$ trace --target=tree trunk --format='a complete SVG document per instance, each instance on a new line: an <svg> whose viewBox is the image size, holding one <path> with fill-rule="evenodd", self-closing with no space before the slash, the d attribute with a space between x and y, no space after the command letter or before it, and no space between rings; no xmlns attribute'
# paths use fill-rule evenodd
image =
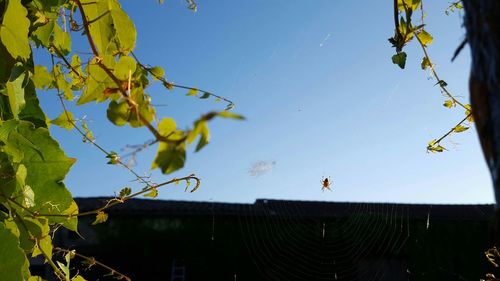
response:
<svg viewBox="0 0 500 281"><path fill-rule="evenodd" d="M500 202L500 0L463 0L465 12L465 24L467 35L467 40L470 46L472 59L472 63L469 83L472 111L485 159L490 170L492 178L496 204L496 219L497 223L496 240L497 247L500 243L500 210L499 206Z"/></svg>

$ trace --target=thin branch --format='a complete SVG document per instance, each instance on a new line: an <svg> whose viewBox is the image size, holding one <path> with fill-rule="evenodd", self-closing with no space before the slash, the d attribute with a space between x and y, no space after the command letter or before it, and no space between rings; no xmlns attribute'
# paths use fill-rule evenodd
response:
<svg viewBox="0 0 500 281"><path fill-rule="evenodd" d="M158 80L162 82L162 83L167 89L174 88L178 88L190 90L196 90L204 94L206 94L214 97L221 100L225 101L227 104L227 110L231 109L235 107L235 104L231 101L221 96L212 93L208 91L193 87L181 85L171 82L167 81L164 77L158 76L150 70L153 68L151 68L146 66L140 62L136 55L132 52L131 53L132 55L140 67L145 70Z"/></svg>
<svg viewBox="0 0 500 281"><path fill-rule="evenodd" d="M419 43L423 51L425 57L428 61L429 62L429 66L433 75L436 79L438 82L437 84L448 97L455 103L459 105L463 108L467 110L469 110L466 106L456 99L448 90L445 85L440 81L444 81L440 79L438 74L433 63L432 62L428 54L426 45L423 44L423 43L418 36L415 36L415 37Z"/></svg>
<svg viewBox="0 0 500 281"><path fill-rule="evenodd" d="M428 146L428 151L432 150L430 148L436 147L439 146L440 142L454 132L457 127L463 124L466 120L472 116L472 113L469 113L466 117L459 122L452 128L446 133L441 137L434 142L433 142L432 146Z"/></svg>
<svg viewBox="0 0 500 281"><path fill-rule="evenodd" d="M54 247L54 250L58 252L62 252L68 254L73 254L78 257L85 260L89 265L89 269L92 265L98 265L103 268L109 270L113 276L116 275L118 279L124 279L128 281L131 281L132 279L126 275L120 272L115 269L108 266L101 262L97 261L94 257L90 257L83 255L71 250L65 249L63 249L59 247Z"/></svg>

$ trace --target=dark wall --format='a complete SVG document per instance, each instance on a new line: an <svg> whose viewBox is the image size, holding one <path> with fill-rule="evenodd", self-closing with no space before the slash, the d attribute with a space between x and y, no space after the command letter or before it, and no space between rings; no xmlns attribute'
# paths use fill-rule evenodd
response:
<svg viewBox="0 0 500 281"><path fill-rule="evenodd" d="M157 211L151 213L141 212L111 211L108 222L91 227L92 218L81 219L79 229L86 240L77 239L69 233L61 231L58 242L110 265L135 280L171 280L172 265L185 266L187 280L384 280L477 280L493 270L484 257L484 253L492 244L492 226L488 219L490 214L470 218L454 218L448 214L444 217L437 214L429 221L410 209L405 212L357 212L339 217L331 216L310 216L295 212L280 214L273 212L248 213L243 211L238 215L226 215L209 210L183 216L182 212L168 212L162 215ZM113 280L101 277L104 272L94 268L80 272L90 280Z"/></svg>

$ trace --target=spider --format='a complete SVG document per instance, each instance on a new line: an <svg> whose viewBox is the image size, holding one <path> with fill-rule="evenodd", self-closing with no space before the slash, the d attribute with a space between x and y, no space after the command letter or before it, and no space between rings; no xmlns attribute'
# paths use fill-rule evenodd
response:
<svg viewBox="0 0 500 281"><path fill-rule="evenodd" d="M330 187L331 183L332 182L330 177L323 177L321 181L322 185L322 190L323 192L326 188L327 189L331 191Z"/></svg>

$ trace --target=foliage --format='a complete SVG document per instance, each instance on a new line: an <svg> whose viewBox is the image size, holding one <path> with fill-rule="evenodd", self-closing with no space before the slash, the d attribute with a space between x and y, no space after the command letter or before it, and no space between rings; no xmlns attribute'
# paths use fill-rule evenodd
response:
<svg viewBox="0 0 500 281"><path fill-rule="evenodd" d="M428 46L432 44L433 38L431 34L426 30L424 21L425 15L422 0L395 0L394 11L395 35L388 40L396 50L396 54L392 56L392 62L404 70L406 63L407 55L403 50L406 45L415 39L423 51L423 57L420 65L423 71L430 71L430 73L437 81L435 85L439 86L441 92L445 99L443 106L450 109L458 107L463 110L465 117L461 120L441 137L430 141L427 146L427 152L442 152L447 149L441 145L442 141L453 133L460 133L469 129L470 125L473 121L470 105L460 102L448 89L448 84L440 78L432 61L428 53ZM460 1L449 4L451 5L444 11L447 15L451 12L463 8ZM421 13L418 25L414 24L415 20L415 14L419 9ZM458 53L463 46L463 44L457 50Z"/></svg>
<svg viewBox="0 0 500 281"><path fill-rule="evenodd" d="M85 120L76 118L66 107L66 103L71 102L81 105L92 103L108 103L107 117L115 126L145 127L154 137L146 146L158 144L158 152L152 164L152 169L159 168L167 175L184 167L187 147L198 139L196 152L208 144L210 137L207 123L215 117L238 119L244 118L229 111L235 106L232 102L220 96L192 87L178 85L166 80L163 67L144 65L133 53L137 36L134 25L117 0L1 0L0 5L0 184L0 238L2 245L0 252L0 275L3 280L42 280L30 274L28 257L42 256L60 280L84 281L84 277L70 270L71 261L76 256L92 265L96 264L108 270L112 276L122 279L131 280L117 271L89 257L82 256L74 251L55 247L52 241L53 234L61 227L78 232L78 216L95 215L94 224L105 222L108 218L106 209L138 196L157 197L159 187L185 181L187 189L193 179L196 183L191 193L199 187L200 179L193 175L170 180L162 183L154 183L141 177L120 159L117 153L105 149L97 143ZM102 152L110 165L118 165L130 171L145 187L134 193L130 187L123 188L118 196L96 210L80 213L71 194L64 184L64 178L76 160L67 156L48 131L51 124L80 134L84 142L89 143ZM193 129L180 131L172 118L157 118L155 109L147 92L148 88L154 81L159 81L168 91L177 88L188 90L188 95L202 99L213 98L227 103L226 109L219 112L209 112L194 122ZM49 120L39 104L36 90L52 92L59 99L62 111L56 119ZM72 39L76 36L84 36L91 54L82 56L72 51ZM33 45L44 51L51 57L52 65L37 65L32 49ZM196 2L187 0L190 9L196 10Z"/></svg>

